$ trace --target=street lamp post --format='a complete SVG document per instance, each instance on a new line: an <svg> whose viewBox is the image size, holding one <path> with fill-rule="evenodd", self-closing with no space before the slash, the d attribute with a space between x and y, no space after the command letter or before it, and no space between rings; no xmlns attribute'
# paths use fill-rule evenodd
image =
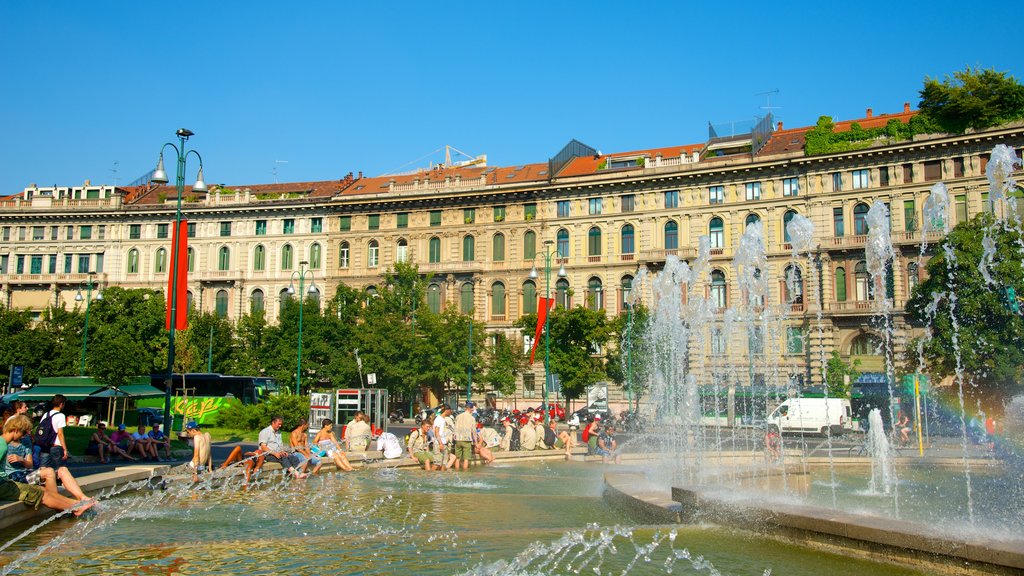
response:
<svg viewBox="0 0 1024 576"><path fill-rule="evenodd" d="M89 311L92 299L91 293L94 285L95 272L90 272L87 281L79 286L78 292L75 297L75 301L80 302L83 300L82 289L86 289L85 303L85 319L80 367L80 376L84 376L87 350L87 346L89 326ZM102 292L97 292L96 300L103 300ZM95 284L98 290L99 285Z"/></svg>
<svg viewBox="0 0 1024 576"><path fill-rule="evenodd" d="M549 424L551 408L548 404L548 387L551 380L550 371L550 337L549 332L550 316L545 309L544 333L545 343L545 381L542 393L543 395L545 425ZM553 241L547 239L544 243L544 252L535 255L535 261L538 256L543 257L545 269L545 302L550 302L550 279L552 258L558 254L557 249L552 249ZM529 274L530 278L536 280L539 275L535 264ZM565 278L567 274L563 264L557 273L560 278Z"/></svg>
<svg viewBox="0 0 1024 576"><path fill-rule="evenodd" d="M186 141L195 133L185 128L180 128L175 132L179 139L179 146L171 142L165 143L161 149L157 167L151 176L151 182L159 184L167 184L169 180L164 168L163 157L164 150L168 147L172 148L177 155L176 188L177 197L173 241L171 252L170 313L167 366L165 384L164 430L170 433L172 424L171 407L171 393L175 355L175 337L177 317L177 293L179 260L178 249L181 242L179 237L182 218L181 208L184 191L186 160L190 154L194 154L200 163L196 181L191 188L195 192L207 192L208 189L203 178L203 164L201 156L196 150L185 150Z"/></svg>
<svg viewBox="0 0 1024 576"><path fill-rule="evenodd" d="M308 261L300 261L299 266L299 270L292 273L291 278L291 283L287 291L290 294L295 294L294 283L297 277L299 284L299 313L298 336L297 358L296 381L296 395L300 395L301 369L304 300L306 296L304 289L304 285L307 274L309 275L310 283L308 294L315 294L317 291L313 278L314 275L312 270L306 269Z"/></svg>

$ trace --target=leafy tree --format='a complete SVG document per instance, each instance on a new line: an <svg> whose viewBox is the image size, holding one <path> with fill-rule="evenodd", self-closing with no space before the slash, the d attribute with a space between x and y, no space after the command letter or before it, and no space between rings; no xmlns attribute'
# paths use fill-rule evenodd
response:
<svg viewBox="0 0 1024 576"><path fill-rule="evenodd" d="M584 394L588 386L593 385L607 376L602 356L598 355L598 351L605 349L610 339L611 331L604 311L594 311L581 306L568 309L555 308L550 315L549 326L551 333L550 370L559 375L563 396L569 399L576 399Z"/></svg>
<svg viewBox="0 0 1024 576"><path fill-rule="evenodd" d="M484 379L493 389L506 396L511 396L515 394L518 375L526 369L526 357L516 345L516 342L506 337L502 334L497 334L494 345L490 347L487 354L488 360L486 375Z"/></svg>
<svg viewBox="0 0 1024 576"><path fill-rule="evenodd" d="M852 383L856 381L860 374L859 370L860 360L855 360L852 366L843 361L838 351L833 349L830 357L826 365L826 372L825 377L828 389L828 395L831 397L842 398L849 398L851 393Z"/></svg>
<svg viewBox="0 0 1024 576"><path fill-rule="evenodd" d="M919 108L924 115L934 121L942 130L952 133L962 133L967 129L982 129L1024 118L1024 86L1020 85L1013 76L1009 76L1004 72L967 67L965 70L956 72L942 81L926 77L924 87L920 92L921 98Z"/></svg>
<svg viewBox="0 0 1024 576"><path fill-rule="evenodd" d="M227 374L234 373L235 341L235 327L230 321L212 312L194 312L190 315L188 329L180 333L180 343L176 342L176 362L175 371L180 372L206 372L209 363L211 372Z"/></svg>
<svg viewBox="0 0 1024 576"><path fill-rule="evenodd" d="M52 342L45 334L32 328L32 314L27 310L13 310L0 306L0 362L3 366L18 365L24 366L23 382L36 382L40 376L50 375L43 371ZM8 376L5 369L2 376L5 380Z"/></svg>
<svg viewBox="0 0 1024 576"><path fill-rule="evenodd" d="M124 385L131 377L166 371L167 337L164 299L161 294L149 289L126 289L111 286L104 291L104 299L93 303L90 310L90 324L89 353L86 364L87 373L107 384Z"/></svg>
<svg viewBox="0 0 1024 576"><path fill-rule="evenodd" d="M267 335L271 329L266 320L265 312L259 311L240 317L235 326L235 344L232 357L232 372L243 375L262 375L266 373L266 365L263 358Z"/></svg>
<svg viewBox="0 0 1024 576"><path fill-rule="evenodd" d="M621 313L611 322L610 331L619 336L618 345L607 354L606 370L609 378L634 396L634 400L638 403L647 390L650 367L649 348L641 344L648 339L649 330L650 312L642 303L636 303L631 318L629 313Z"/></svg>
<svg viewBox="0 0 1024 576"><path fill-rule="evenodd" d="M958 349L962 368L968 381L1007 391L1019 390L1024 370L1024 319L1005 305L1005 289L1012 286L1018 294L1024 293L1024 273L1021 268L1020 233L994 224L991 214L983 213L953 229L927 265L928 278L917 286L907 304L908 311L917 322L931 324L933 338L920 341L924 358L933 373L941 377L954 374L958 360L953 350ZM996 285L987 284L979 268L983 253L982 241L987 231L995 242L996 251L989 272ZM908 363L917 365L917 345L913 342L908 348ZM948 245L955 257L955 263L950 261L944 248ZM935 312L933 320L928 308L933 304ZM956 333L957 347L952 343Z"/></svg>
<svg viewBox="0 0 1024 576"><path fill-rule="evenodd" d="M417 333L422 328L427 345L424 349L421 380L425 386L432 388L437 395L442 396L448 391L466 389L470 360L468 343L470 322L473 324L473 353L472 357L473 373L479 375L483 364L482 357L485 351L484 345L487 334L483 323L475 322L467 315L460 313L454 305L449 305L439 314L425 313L421 316L417 311Z"/></svg>
<svg viewBox="0 0 1024 576"><path fill-rule="evenodd" d="M84 334L84 308L69 310L62 304L58 306L52 306L43 311L40 321L34 329L39 332L42 340L48 342L49 350L40 369L41 375L50 376L60 376L78 374L81 370L81 357Z"/></svg>

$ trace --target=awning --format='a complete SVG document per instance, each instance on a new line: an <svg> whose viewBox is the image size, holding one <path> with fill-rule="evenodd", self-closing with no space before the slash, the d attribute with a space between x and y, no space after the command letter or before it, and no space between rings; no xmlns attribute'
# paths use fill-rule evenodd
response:
<svg viewBox="0 0 1024 576"><path fill-rule="evenodd" d="M128 384L117 388L109 387L89 395L90 398L131 397L135 398L154 397L164 396L165 392L147 384Z"/></svg>
<svg viewBox="0 0 1024 576"><path fill-rule="evenodd" d="M37 385L37 386L24 390L12 395L15 399L25 401L43 401L50 400L55 394L61 394L70 400L81 400L102 389L102 387L96 386L45 386Z"/></svg>

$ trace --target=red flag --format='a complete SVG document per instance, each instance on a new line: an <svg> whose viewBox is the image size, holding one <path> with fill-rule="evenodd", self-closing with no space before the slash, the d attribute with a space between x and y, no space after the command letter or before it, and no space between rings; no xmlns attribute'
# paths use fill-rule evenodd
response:
<svg viewBox="0 0 1024 576"><path fill-rule="evenodd" d="M536 348L538 344L544 328L546 318L549 310L554 307L554 299L550 299L542 297L538 297L539 304L538 309L538 321L535 332L535 337L531 349L530 364L533 364Z"/></svg>
<svg viewBox="0 0 1024 576"><path fill-rule="evenodd" d="M172 294L176 293L175 320L175 330L184 330L187 326L187 314L188 310L187 293L188 254L187 245L187 221L181 220L178 228L173 231L169 278L167 294L166 329L170 330L171 324L171 300ZM177 282L176 287L173 283L175 279L175 270L177 270L176 278Z"/></svg>

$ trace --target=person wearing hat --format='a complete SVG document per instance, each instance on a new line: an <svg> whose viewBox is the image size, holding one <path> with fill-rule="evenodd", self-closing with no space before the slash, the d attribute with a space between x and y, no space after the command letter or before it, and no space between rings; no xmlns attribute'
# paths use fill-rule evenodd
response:
<svg viewBox="0 0 1024 576"><path fill-rule="evenodd" d="M476 442L477 435L475 413L475 403L471 401L467 401L464 411L455 419L454 432L456 465L456 469L468 470L470 461L473 457L473 447Z"/></svg>
<svg viewBox="0 0 1024 576"><path fill-rule="evenodd" d="M104 464L109 463L113 454L117 454L127 460L134 461L137 459L132 457L109 437L106 434L107 421L100 421L96 430L91 437L85 452L88 455L100 456L100 463Z"/></svg>
<svg viewBox="0 0 1024 576"><path fill-rule="evenodd" d="M125 423L121 423L111 435L110 440L117 446L124 450L127 454L131 454L133 446L131 439L131 434L127 432Z"/></svg>
<svg viewBox="0 0 1024 576"><path fill-rule="evenodd" d="M514 434L516 430L508 416L504 416L500 421L503 427L503 433L498 448L503 451L512 451L512 442Z"/></svg>
<svg viewBox="0 0 1024 576"><path fill-rule="evenodd" d="M534 420L531 415L520 427L520 432L521 450L530 451L536 450L538 438L536 429L534 425Z"/></svg>
<svg viewBox="0 0 1024 576"><path fill-rule="evenodd" d="M193 444L193 455L188 465L192 469L193 482L197 482L199 473L207 472L212 469L211 444L211 438L209 432L203 432L199 424L195 421L189 421L186 425L185 429L189 439Z"/></svg>
<svg viewBox="0 0 1024 576"><path fill-rule="evenodd" d="M420 425L420 427L412 430L407 438L407 449L411 458L422 464L425 471L432 471L432 463L434 456L430 446L430 437L431 423L425 419Z"/></svg>

